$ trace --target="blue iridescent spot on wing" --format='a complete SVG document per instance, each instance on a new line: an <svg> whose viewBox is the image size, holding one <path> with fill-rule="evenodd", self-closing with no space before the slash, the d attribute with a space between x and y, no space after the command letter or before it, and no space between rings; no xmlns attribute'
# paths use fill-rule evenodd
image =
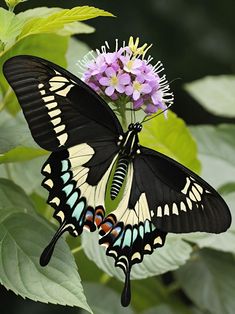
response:
<svg viewBox="0 0 235 314"><path fill-rule="evenodd" d="M76 206L72 214L72 217L74 217L78 220L77 221L79 220L81 215L83 211L85 206L85 202L83 200L79 202Z"/></svg>
<svg viewBox="0 0 235 314"><path fill-rule="evenodd" d="M72 192L73 188L74 188L72 184L69 184L67 185L61 190L65 192L67 196Z"/></svg>
<svg viewBox="0 0 235 314"><path fill-rule="evenodd" d="M143 225L139 225L139 234L141 238L144 238L144 229Z"/></svg>
<svg viewBox="0 0 235 314"><path fill-rule="evenodd" d="M74 192L69 198L66 203L72 208L77 200L79 195L78 194L77 192Z"/></svg>
<svg viewBox="0 0 235 314"><path fill-rule="evenodd" d="M132 233L131 229L127 229L125 233L124 239L123 242L122 247L129 246L131 245L132 239Z"/></svg>
<svg viewBox="0 0 235 314"><path fill-rule="evenodd" d="M64 183L68 182L69 178L70 180L70 175L67 171L65 174L61 176L61 180L62 179Z"/></svg>
<svg viewBox="0 0 235 314"><path fill-rule="evenodd" d="M62 160L61 163L62 163L62 167L61 171L64 172L66 172L69 168L69 161L67 160Z"/></svg>

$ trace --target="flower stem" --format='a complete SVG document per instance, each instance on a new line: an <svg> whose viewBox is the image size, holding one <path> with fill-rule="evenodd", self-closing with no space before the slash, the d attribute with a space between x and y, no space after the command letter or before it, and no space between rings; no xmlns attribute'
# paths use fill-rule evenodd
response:
<svg viewBox="0 0 235 314"><path fill-rule="evenodd" d="M123 98L122 98L114 104L117 106L116 112L117 111L119 113L121 121L122 126L125 132L126 129L127 131L127 119L126 114L127 110L126 103L128 102L125 97Z"/></svg>

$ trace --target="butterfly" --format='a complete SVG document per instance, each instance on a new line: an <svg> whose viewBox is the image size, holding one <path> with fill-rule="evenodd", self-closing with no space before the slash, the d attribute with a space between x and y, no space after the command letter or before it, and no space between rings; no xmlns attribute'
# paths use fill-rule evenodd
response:
<svg viewBox="0 0 235 314"><path fill-rule="evenodd" d="M229 209L222 197L207 183L197 175L174 160L158 152L140 145L138 136L142 128L141 122L131 123L125 133L114 113L104 100L82 81L61 67L38 57L20 55L7 60L3 69L5 76L17 97L34 139L38 145L52 153L41 169L45 178L42 183L49 193L47 203L55 209L54 214L60 225L52 240L42 253L40 260L42 266L47 265L52 255L56 242L65 231L76 237L86 229L92 232L98 229L100 236L99 243L106 247L106 254L115 258L115 265L123 270L125 275L125 282L121 300L123 306L127 306L131 300L130 275L132 265L142 262L145 254L152 254L155 248L162 247L168 232L181 233L200 231L215 233L225 232L231 224L231 217ZM107 193L112 202L120 198L115 208L109 214L105 200Z"/></svg>

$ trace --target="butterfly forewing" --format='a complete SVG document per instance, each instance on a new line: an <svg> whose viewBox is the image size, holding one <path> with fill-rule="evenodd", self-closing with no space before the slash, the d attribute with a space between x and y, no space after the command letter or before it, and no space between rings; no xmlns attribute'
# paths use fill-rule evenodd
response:
<svg viewBox="0 0 235 314"><path fill-rule="evenodd" d="M134 208L138 202L145 203L140 199L147 200L146 208L150 213L151 219L155 226L163 231L178 233L199 231L219 233L227 230L231 223L231 216L228 207L220 195L206 182L194 173L175 161L157 152L141 146L141 154L137 156L134 161L134 174L131 193L129 203L129 208Z"/></svg>
<svg viewBox="0 0 235 314"><path fill-rule="evenodd" d="M101 98L96 93L80 80L69 72L50 62L37 57L25 56L17 56L8 60L4 65L3 71L9 83L12 87L16 94L30 128L32 135L37 143L46 150L54 151L89 141L101 141L112 140L117 136L123 133L122 129L118 121L113 112Z"/></svg>

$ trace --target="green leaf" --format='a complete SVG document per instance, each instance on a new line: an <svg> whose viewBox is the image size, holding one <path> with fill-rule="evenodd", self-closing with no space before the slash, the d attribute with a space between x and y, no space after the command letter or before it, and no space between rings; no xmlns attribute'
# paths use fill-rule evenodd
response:
<svg viewBox="0 0 235 314"><path fill-rule="evenodd" d="M180 236L174 236L171 235L167 237L165 246L159 249L156 249L154 253L150 255L145 255L142 263L134 265L131 272L131 279L141 279L161 274L171 270L174 270L185 263L189 257L191 252L191 246L185 242L181 240ZM114 259L110 257L106 256L104 248L98 244L98 237L97 233L84 233L82 236L82 243L84 251L88 258L94 261L96 265L108 274L117 278L123 281L124 277L123 271L118 267L114 267Z"/></svg>
<svg viewBox="0 0 235 314"><path fill-rule="evenodd" d="M86 283L82 286L84 286L85 294L87 298L88 303L95 314L132 314L134 313L130 305L127 308L123 308L120 304L120 295L113 290L100 284L90 283ZM81 314L85 314L86 312L81 310ZM105 300L104 298L105 295Z"/></svg>
<svg viewBox="0 0 235 314"><path fill-rule="evenodd" d="M177 277L185 293L202 311L206 310L210 313L217 314L234 314L235 304L234 292L235 290L235 259L231 254L218 252L213 250L206 250L204 249L194 254L192 259L185 265L176 272Z"/></svg>
<svg viewBox="0 0 235 314"><path fill-rule="evenodd" d="M56 33L59 35L65 36L69 36L77 34L89 34L94 32L95 30L95 28L85 24L86 23L78 22L72 22L74 23L67 24L63 27L64 28L60 30Z"/></svg>
<svg viewBox="0 0 235 314"><path fill-rule="evenodd" d="M3 63L8 59L13 56L22 54L38 56L46 59L58 64L63 67L66 67L66 60L65 55L67 50L69 37L52 34L44 34L40 35L36 35L28 37L22 40L16 44L0 58L0 68L2 68ZM5 107L9 110L11 114L15 115L20 109L18 102L14 94L9 87L9 86L2 73L0 71L0 81L4 91L3 97L5 98L4 103ZM5 96L8 92L7 97Z"/></svg>
<svg viewBox="0 0 235 314"><path fill-rule="evenodd" d="M18 13L17 16L24 24L29 21L40 16L47 17L53 14L54 13L63 10L57 7L53 8L43 7L38 7L36 8L29 9L23 12Z"/></svg>
<svg viewBox="0 0 235 314"><path fill-rule="evenodd" d="M200 161L202 162L202 177L210 183L213 187L218 188L223 185L229 182L233 182L235 177L235 140L234 142L235 134L235 125L224 124L217 126L194 126L190 128L193 135L197 141Z"/></svg>
<svg viewBox="0 0 235 314"><path fill-rule="evenodd" d="M20 33L23 25L23 23L14 13L9 11L2 8L0 8L0 40L3 44L4 49L8 48L9 45L13 44L16 38ZM0 57L2 53L0 50Z"/></svg>
<svg viewBox="0 0 235 314"><path fill-rule="evenodd" d="M141 144L148 147L158 151L176 160L197 173L200 172L200 163L197 157L197 147L195 142L189 131L186 126L183 120L179 118L172 112L168 110L168 117L166 120L163 114L143 124L144 127L142 132L140 134L140 140Z"/></svg>
<svg viewBox="0 0 235 314"><path fill-rule="evenodd" d="M20 145L23 146L29 146L36 147L28 128L24 118L20 115L13 119L8 113L4 111L0 113L0 153L1 155L15 148Z"/></svg>
<svg viewBox="0 0 235 314"><path fill-rule="evenodd" d="M142 314L177 314L180 312L177 312L170 306L166 304L162 304L160 305L155 307L147 310L141 313Z"/></svg>
<svg viewBox="0 0 235 314"><path fill-rule="evenodd" d="M6 288L11 290L15 293L33 300L48 303L75 306L81 307L92 313L86 302L76 265L69 249L65 242L60 238L49 266L42 268L39 264L39 257L42 251L55 232L43 219L24 213L14 213L1 222L0 235L0 252L1 256L0 265L0 278L1 282Z"/></svg>
<svg viewBox="0 0 235 314"><path fill-rule="evenodd" d="M209 76L204 78L185 85L186 91L188 91L190 95L196 99L204 108L213 114L225 117L235 117L235 75L221 75L219 76Z"/></svg>
<svg viewBox="0 0 235 314"><path fill-rule="evenodd" d="M1 199L0 206L1 210L9 208L21 208L22 210L26 209L27 211L34 212L34 207L33 203L21 187L17 185L13 182L9 180L2 178L0 178L0 201Z"/></svg>
<svg viewBox="0 0 235 314"><path fill-rule="evenodd" d="M40 8L35 8L27 10L18 14L17 16L24 22L24 24L29 21L40 16L43 16L43 18L48 17L54 13L62 11L62 9L60 8L56 8L38 7ZM74 23L65 24L63 28L59 29L56 33L63 36L68 36L76 34L86 33L90 33L94 32L94 28L85 24L81 22L72 22Z"/></svg>
<svg viewBox="0 0 235 314"><path fill-rule="evenodd" d="M0 164L2 163L19 162L33 159L38 157L43 156L48 154L48 152L44 150L39 148L25 147L17 147L2 155L0 155Z"/></svg>
<svg viewBox="0 0 235 314"><path fill-rule="evenodd" d="M34 158L34 159L18 163L18 162L14 163L10 163L6 165L4 164L0 165L0 176L12 179L15 183L19 185L25 190L28 195L36 191L40 195L44 196L48 194L45 189L41 187L41 183L44 177L41 174L41 168L45 161L47 157L45 156Z"/></svg>
<svg viewBox="0 0 235 314"><path fill-rule="evenodd" d="M114 16L110 13L93 7L85 6L75 7L71 9L64 9L58 12L54 13L47 17L40 18L36 18L32 19L25 24L20 34L18 39L20 39L33 34L45 33L49 33L56 32L62 28L67 24L72 23L78 21L82 21L100 16Z"/></svg>
<svg viewBox="0 0 235 314"><path fill-rule="evenodd" d="M225 184L218 189L219 193L225 195L227 195L231 193L235 192L235 182L231 182L226 184Z"/></svg>

